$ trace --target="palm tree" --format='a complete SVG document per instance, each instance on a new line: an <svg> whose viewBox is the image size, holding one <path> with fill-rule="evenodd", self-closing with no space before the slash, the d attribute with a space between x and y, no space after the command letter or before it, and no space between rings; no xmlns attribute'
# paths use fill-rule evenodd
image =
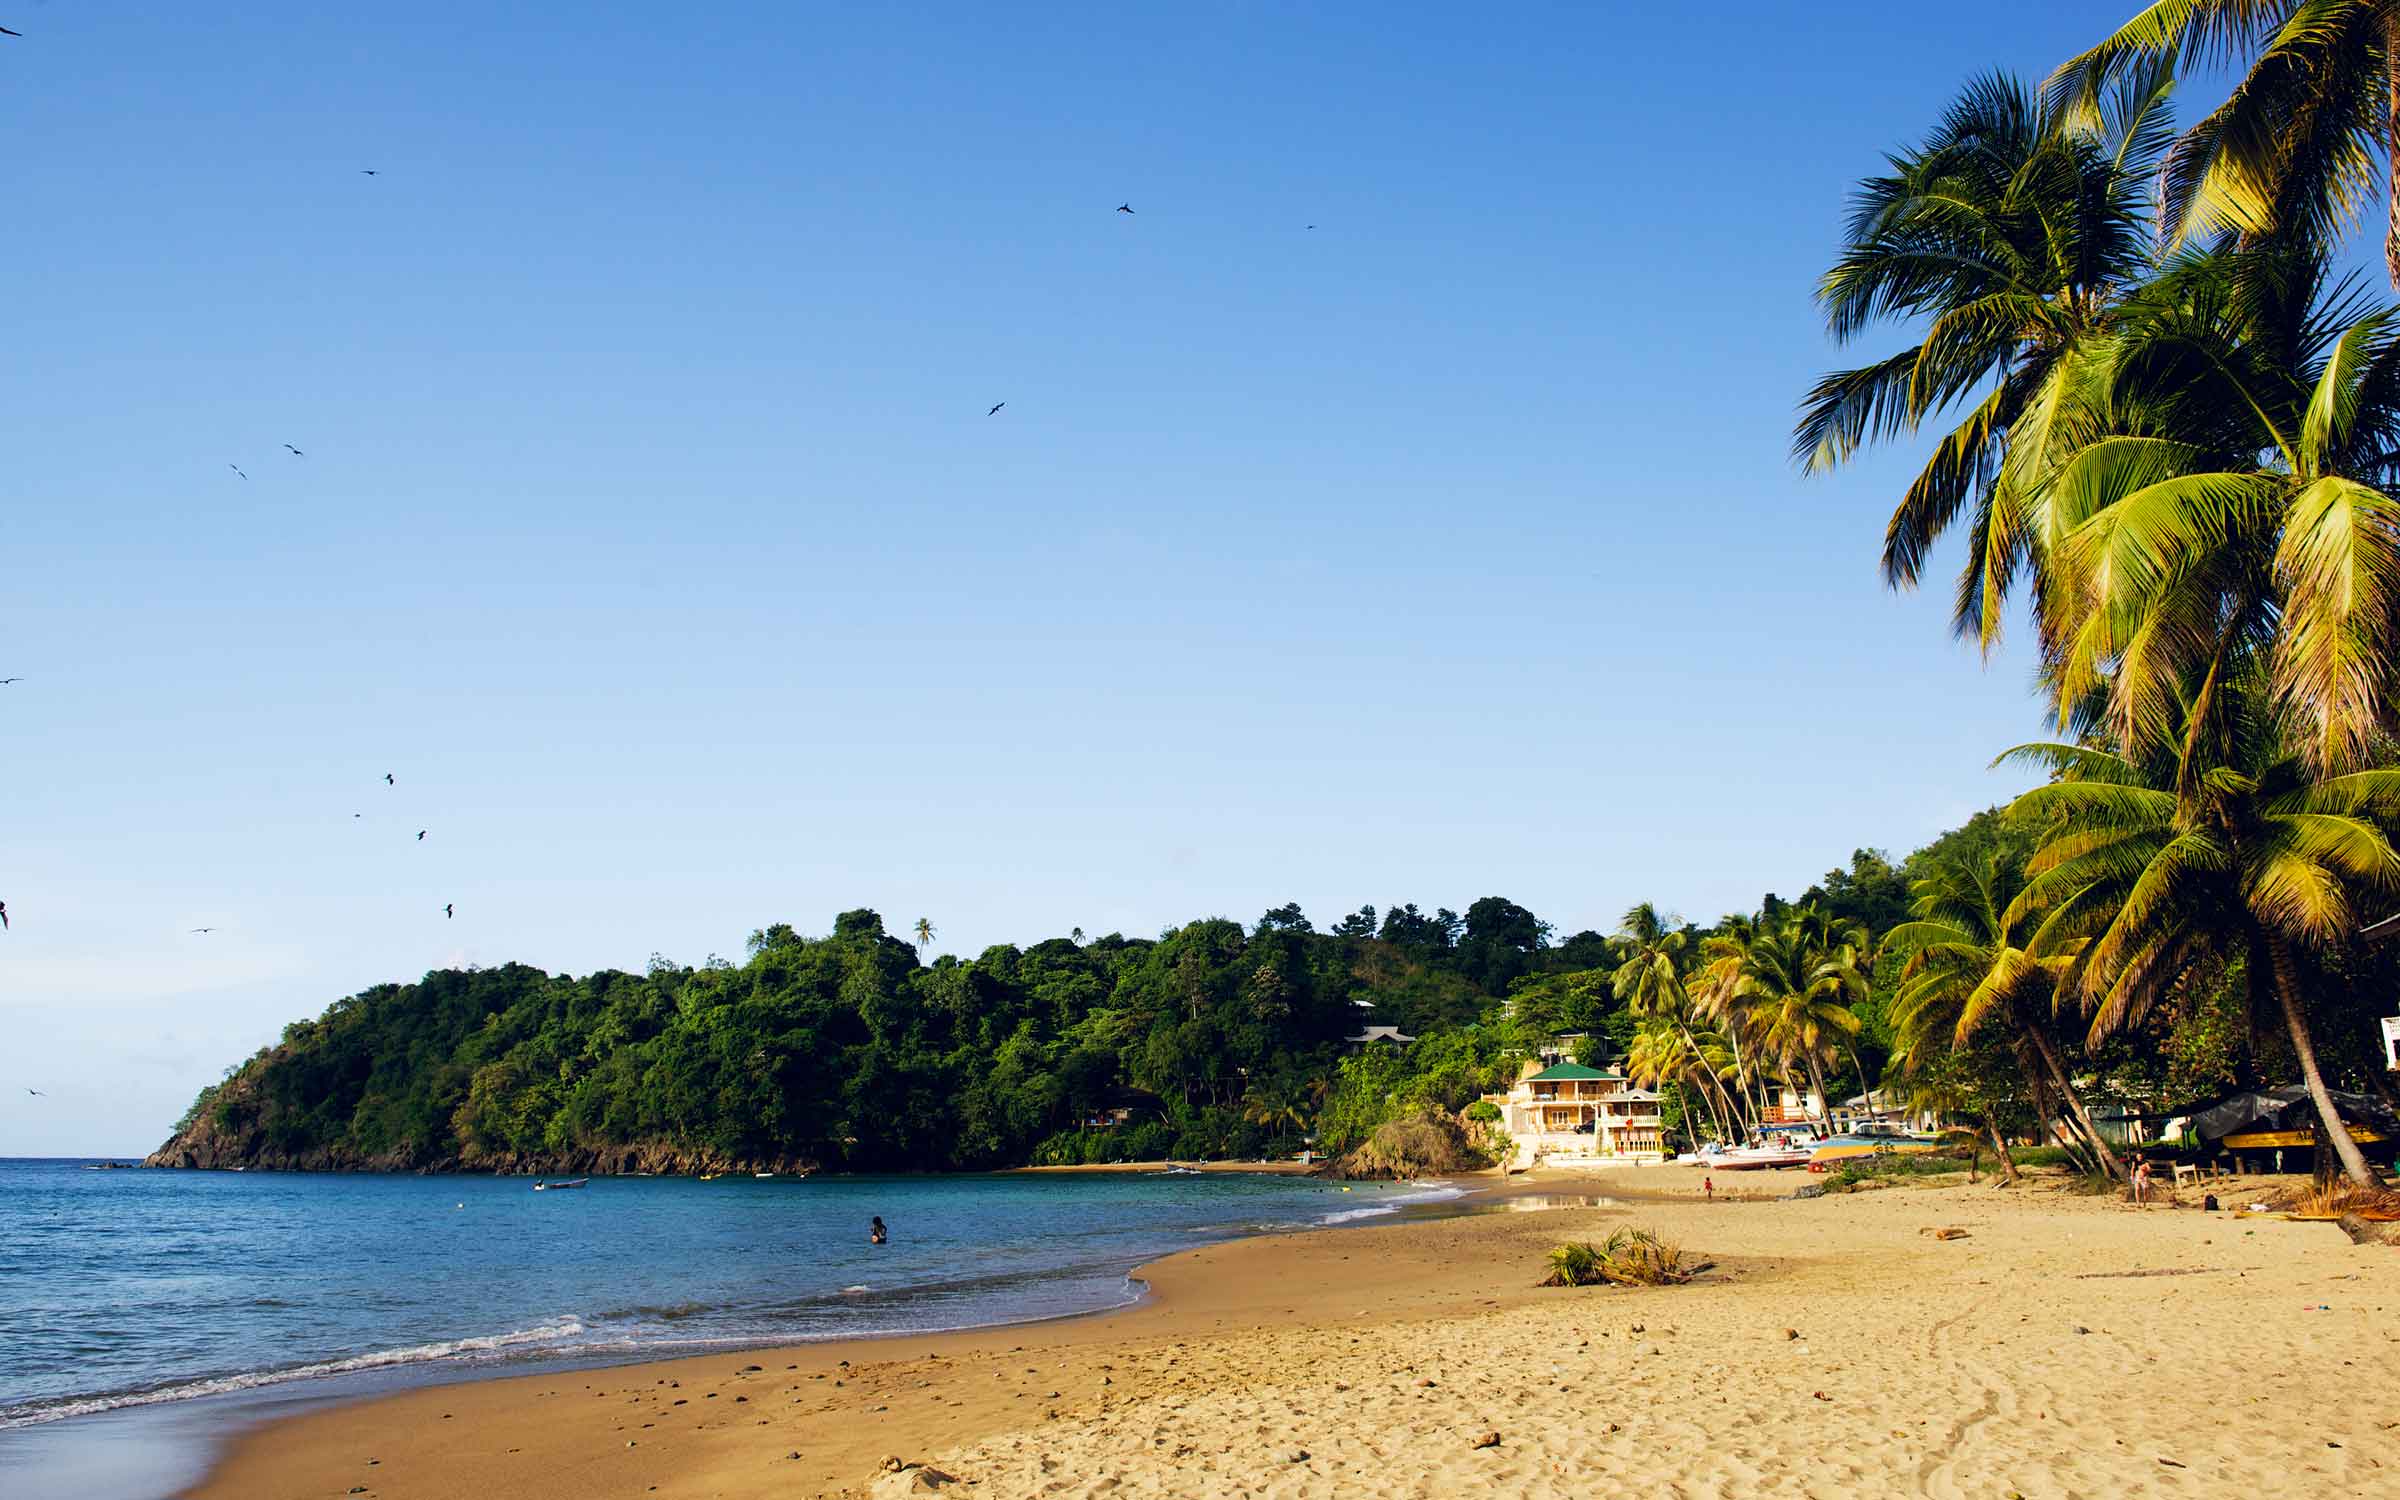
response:
<svg viewBox="0 0 2400 1500"><path fill-rule="evenodd" d="M2101 1137L2042 1019L2072 970L2071 904L2062 904L2047 921L2025 901L2024 850L1997 839L1931 859L1924 874L1912 882L1912 920L1890 931L1886 947L1905 957L1888 1016L1903 1068L1913 1076L1933 1072L1940 1061L1997 1022L2037 1061L2108 1176L2121 1179L2126 1171Z"/></svg>
<svg viewBox="0 0 2400 1500"><path fill-rule="evenodd" d="M1735 914L1727 916L1701 943L1698 964L1684 983L1696 1013L1724 1036L1743 1103L1753 1117L1764 1112L1754 1092L1755 1073L1744 1044L1750 1019L1739 998L1743 954L1759 929L1759 918Z"/></svg>
<svg viewBox="0 0 2400 1500"><path fill-rule="evenodd" d="M2208 67L2247 62L2247 72L2226 101L2182 136L2165 158L2160 179L2167 235L2175 243L2223 234L2328 240L2360 221L2376 196L2384 199L2386 273L2400 289L2400 45L2400 8L2385 0L2156 0L2096 46L2060 67L2047 86L2048 97L2071 119L2088 118L2093 104L2115 80L2187 60Z"/></svg>
<svg viewBox="0 0 2400 1500"><path fill-rule="evenodd" d="M1691 936L1673 915L1661 912L1653 903L1643 902L1630 909L1621 921L1618 940L1629 952L1612 974L1611 985L1615 996L1626 1003L1631 1013L1677 1032L1684 1056L1697 1058L1704 1050L1689 1026L1691 1006L1681 973L1686 956L1691 950ZM1707 1080L1722 1095L1722 1078L1710 1073ZM1730 1099L1723 1117L1730 1133ZM1707 1099L1713 1113L1718 1101Z"/></svg>
<svg viewBox="0 0 2400 1500"><path fill-rule="evenodd" d="M1723 1095L1722 1077L1732 1066L1730 1054L1719 1038L1692 1031L1678 1021L1661 1018L1650 1020L1638 1031L1628 1051L1624 1068L1631 1082L1654 1088L1671 1082L1688 1085L1697 1092L1716 1127L1720 1139L1732 1141L1737 1136L1728 1109L1731 1100Z"/></svg>
<svg viewBox="0 0 2400 1500"><path fill-rule="evenodd" d="M1999 635L2005 597L2029 562L2038 530L2039 482L2048 465L2063 397L2085 352L2108 332L2115 296L2148 269L2151 243L2143 192L2158 155L2172 135L2165 103L2171 76L2154 66L2109 89L2095 128L2078 129L2022 82L1998 74L1971 83L1925 142L1858 186L1843 254L1821 282L1818 297L1833 336L1846 345L1885 321L1922 328L1916 342L1873 363L1823 377L1805 399L1795 433L1794 454L1811 473L1845 463L1865 444L1916 432L1927 420L1976 398L1908 487L1887 528L1881 566L1891 586L1914 587L1933 544L1967 513L1971 547L1955 593L1954 625L1989 649Z"/></svg>
<svg viewBox="0 0 2400 1500"><path fill-rule="evenodd" d="M927 918L921 916L915 923L912 930L916 946L921 956L933 941L937 931Z"/></svg>
<svg viewBox="0 0 2400 1500"><path fill-rule="evenodd" d="M1300 1095L1278 1084L1265 1081L1254 1081L1247 1090L1243 1104L1243 1119L1271 1130L1287 1127L1292 1134L1305 1134L1308 1123L1308 1115Z"/></svg>
<svg viewBox="0 0 2400 1500"><path fill-rule="evenodd" d="M2400 488L2400 309L2359 312L2315 254L2269 248L2217 254L2184 262L2126 303L2107 375L2089 394L2098 429L2059 469L2050 488L2054 539L2043 560L2051 582L2043 609L2044 651L2063 723L2096 703L2116 744L2216 732L2218 688L2261 658L2306 759L2320 770L2345 770L2379 751L2394 726L2400 683Z"/></svg>
<svg viewBox="0 0 2400 1500"><path fill-rule="evenodd" d="M1872 984L1858 965L1856 950L1844 943L1828 947L1808 916L1796 912L1754 937L1744 951L1742 973L1736 991L1758 1030L1763 1044L1789 1076L1795 1067L1804 1069L1819 1101L1826 1101L1823 1067L1838 1042L1856 1034L1862 1025L1847 1002L1869 996Z"/></svg>
<svg viewBox="0 0 2400 1500"><path fill-rule="evenodd" d="M2095 1037L2138 1022L2170 981L2208 944L2228 940L2265 960L2266 973L2249 979L2272 989L2323 1132L2351 1180L2363 1186L2378 1182L2330 1097L2314 1046L2295 950L2328 947L2346 939L2356 924L2353 894L2400 890L2400 857L2392 838L2400 824L2400 770L2378 769L2325 777L2288 749L2280 722L2261 689L2235 685L2245 709L2229 716L2228 737L2202 767L2189 765L2198 749L2142 761L2082 746L2024 746L2010 756L2048 766L2059 778L2018 798L2011 815L2053 820L2057 831L2030 865L2029 903L2096 909L2097 932L2077 958L2081 988L2092 1008Z"/></svg>

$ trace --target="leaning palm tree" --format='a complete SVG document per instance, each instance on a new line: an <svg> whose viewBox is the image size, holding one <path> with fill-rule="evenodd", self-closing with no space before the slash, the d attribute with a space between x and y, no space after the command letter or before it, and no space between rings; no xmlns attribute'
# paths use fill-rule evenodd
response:
<svg viewBox="0 0 2400 1500"><path fill-rule="evenodd" d="M1759 918L1732 914L1700 942L1698 962L1684 984L1695 1014L1724 1037L1733 1067L1732 1076L1744 1109L1736 1109L1737 1120L1745 1112L1754 1117L1763 1115L1762 1101L1756 1096L1755 1039L1746 1039L1750 1019L1739 998L1743 953L1760 928Z"/></svg>
<svg viewBox="0 0 2400 1500"><path fill-rule="evenodd" d="M1243 1119L1271 1130L1287 1129L1295 1135L1306 1132L1309 1117L1301 1094L1273 1083L1255 1082L1250 1085L1243 1101Z"/></svg>
<svg viewBox="0 0 2400 1500"><path fill-rule="evenodd" d="M2078 980L2099 1037L2139 1022L2187 963L2212 943L2230 941L2266 962L2249 982L2271 988L2323 1131L2350 1179L2364 1186L2377 1181L2331 1099L2316 1053L2296 952L2330 948L2354 931L2356 895L2400 891L2400 770L2378 769L2324 777L2291 751L2262 688L2236 684L2246 706L2201 768L2155 754L2146 761L2080 746L2034 744L2004 757L2046 766L2059 778L2018 798L2011 815L2047 821L2055 832L2032 862L2026 901L2036 905L2078 904L2104 912L2105 921L2078 957ZM2204 753L2186 746L2180 760Z"/></svg>
<svg viewBox="0 0 2400 1500"><path fill-rule="evenodd" d="M1697 1092L1715 1127L1719 1139L1736 1139L1729 1097L1724 1094L1723 1077L1731 1068L1730 1056L1722 1041L1705 1032L1696 1032L1675 1020L1657 1018L1647 1021L1636 1034L1628 1050L1624 1067L1630 1081L1654 1089L1673 1082Z"/></svg>
<svg viewBox="0 0 2400 1500"><path fill-rule="evenodd" d="M1825 376L1805 399L1794 437L1794 454L1811 473L1844 463L1867 443L1897 438L1968 402L1963 420L1942 437L1891 515L1881 560L1886 581L1896 587L1914 587L1934 543L1964 517L1971 542L1955 595L1954 626L1989 649L2000 631L2004 600L2028 565L2039 528L2040 482L2052 459L2065 398L2090 347L2108 333L2116 294L2146 273L2153 244L2143 195L2158 154L2170 139L2167 69L2154 67L2110 89L2096 129L2078 129L2021 81L1997 75L1970 84L1923 145L1891 159L1891 171L1859 184L1841 257L1821 281L1818 298L1834 338L1848 344L1882 323L1906 325L1917 341L1869 364Z"/></svg>
<svg viewBox="0 0 2400 1500"><path fill-rule="evenodd" d="M1941 1062L1985 1033L1999 1029L2037 1063L2107 1176L2121 1178L2126 1171L2096 1128L2044 1020L2072 969L2077 904L2062 901L2046 914L2025 902L2024 850L1997 839L1973 848L1932 856L1912 886L1912 919L1886 935L1887 948L1904 958L1888 1015L1902 1068L1913 1077L1937 1073Z"/></svg>
<svg viewBox="0 0 2400 1500"><path fill-rule="evenodd" d="M2400 127L2400 8L2386 0L2155 0L2097 45L2063 65L2048 83L2047 95L2071 119L2084 119L2118 79L2181 63L2247 67L2228 99L2183 135L2164 159L2160 180L2166 232L2173 243L2230 233L2249 238L2332 238L2379 207L2384 221L2387 274L2400 289L2400 151L2395 151L2395 130Z"/></svg>

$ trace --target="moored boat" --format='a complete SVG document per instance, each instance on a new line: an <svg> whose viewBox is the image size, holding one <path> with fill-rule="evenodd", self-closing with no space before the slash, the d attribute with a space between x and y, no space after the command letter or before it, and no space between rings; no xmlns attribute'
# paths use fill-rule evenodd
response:
<svg viewBox="0 0 2400 1500"><path fill-rule="evenodd" d="M1810 1164L1814 1142L1806 1138L1792 1139L1787 1138L1725 1151L1707 1164L1714 1170L1743 1171L1806 1166Z"/></svg>
<svg viewBox="0 0 2400 1500"><path fill-rule="evenodd" d="M538 1192L550 1190L580 1189L587 1186L589 1178L557 1181L537 1181L534 1185L534 1191Z"/></svg>

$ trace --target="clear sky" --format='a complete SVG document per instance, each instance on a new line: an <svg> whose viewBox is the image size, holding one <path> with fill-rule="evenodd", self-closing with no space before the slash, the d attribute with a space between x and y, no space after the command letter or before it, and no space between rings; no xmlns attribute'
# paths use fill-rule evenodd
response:
<svg viewBox="0 0 2400 1500"><path fill-rule="evenodd" d="M562 971L729 954L774 920L817 932L853 905L935 922L944 951L1302 905L1322 923L1360 904L1514 898L1571 932L1651 898L1699 919L1801 889L1860 844L1903 852L2019 786L1987 760L2043 728L2022 656L1985 665L1946 635L1946 592L1893 596L1873 567L1904 456L1803 480L1786 456L1797 397L1834 360L1810 303L1851 183L1988 66L2044 72L2129 6L1868 4L1179 6L351 5L4 0L5 341L0 401L0 711L0 1154L143 1152L219 1070L344 993L442 965L520 959Z"/></svg>

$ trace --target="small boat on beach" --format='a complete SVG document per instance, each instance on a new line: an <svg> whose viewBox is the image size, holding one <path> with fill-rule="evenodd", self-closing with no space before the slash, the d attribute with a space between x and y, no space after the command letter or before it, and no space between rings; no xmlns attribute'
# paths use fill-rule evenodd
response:
<svg viewBox="0 0 2400 1500"><path fill-rule="evenodd" d="M1811 1171L1825 1171L1829 1165L1853 1158L1890 1154L1915 1154L1934 1151L1940 1143L1933 1137L1914 1134L1886 1124L1869 1123L1819 1143L1806 1159Z"/></svg>
<svg viewBox="0 0 2400 1500"><path fill-rule="evenodd" d="M533 1186L533 1190L537 1192L553 1190L582 1189L588 1185L589 1178L554 1181L537 1181Z"/></svg>
<svg viewBox="0 0 2400 1500"><path fill-rule="evenodd" d="M1707 1164L1716 1170L1737 1171L1773 1169L1806 1166L1810 1164L1814 1142L1805 1139L1797 1140L1772 1140L1763 1144L1731 1149L1716 1156Z"/></svg>

